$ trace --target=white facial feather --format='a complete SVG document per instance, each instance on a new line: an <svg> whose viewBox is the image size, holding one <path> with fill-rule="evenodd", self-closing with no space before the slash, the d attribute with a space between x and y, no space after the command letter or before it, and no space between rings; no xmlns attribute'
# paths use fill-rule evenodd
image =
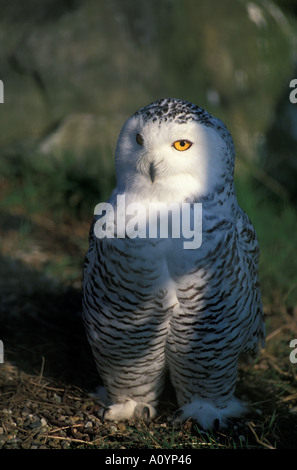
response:
<svg viewBox="0 0 297 470"><path fill-rule="evenodd" d="M177 202L199 198L205 196L214 191L216 186L224 184L224 176L227 160L231 156L225 141L217 128L206 125L190 118L187 122L179 123L176 119L169 122L159 122L152 119L146 121L140 111L134 115L126 122L119 136L116 152L116 162L117 188L118 192L129 192L142 199L164 202L173 200ZM175 141L186 140L192 143L191 147L184 151L176 150L173 145ZM150 176L150 169L151 163L154 167L154 182ZM141 135L142 141L141 146L137 141L137 135ZM215 119L215 123L221 122Z"/></svg>

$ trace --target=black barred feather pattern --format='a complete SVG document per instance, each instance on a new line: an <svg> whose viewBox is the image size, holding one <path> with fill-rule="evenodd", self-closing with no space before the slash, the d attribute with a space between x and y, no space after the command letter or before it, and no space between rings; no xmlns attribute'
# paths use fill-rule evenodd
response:
<svg viewBox="0 0 297 470"><path fill-rule="evenodd" d="M193 417L203 428L211 428L217 421L223 426L231 416L239 416L247 407L234 397L238 359L241 353L257 354L259 343L264 346L264 326L258 275L259 250L256 234L248 217L238 206L233 185L234 150L232 139L223 123L194 105L178 100L161 100L139 111L127 121L119 138L116 155L117 171L117 186L109 202L117 210L116 196L126 195L126 204L137 201L145 204L176 201L182 211L182 202L202 202L202 245L196 249L184 249L185 237L175 238L97 238L94 232L95 217L90 233L90 244L84 267L83 292L83 313L86 330L96 363L110 402L104 418L119 420L143 415L145 409L153 417L164 385L165 373L168 369L175 390L182 419ZM172 152L172 142L182 138L194 143L184 156ZM155 181L151 180L148 162L157 164L158 158L163 164L157 170ZM135 143L136 134L141 134L144 143Z"/></svg>

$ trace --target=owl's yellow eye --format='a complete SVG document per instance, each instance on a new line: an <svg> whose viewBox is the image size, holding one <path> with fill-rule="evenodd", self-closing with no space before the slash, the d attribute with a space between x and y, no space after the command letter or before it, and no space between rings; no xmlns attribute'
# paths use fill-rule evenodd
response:
<svg viewBox="0 0 297 470"><path fill-rule="evenodd" d="M186 140L178 140L180 141L176 141L173 143L173 147L177 150L180 151L184 151L188 149L192 146L192 143L190 141Z"/></svg>

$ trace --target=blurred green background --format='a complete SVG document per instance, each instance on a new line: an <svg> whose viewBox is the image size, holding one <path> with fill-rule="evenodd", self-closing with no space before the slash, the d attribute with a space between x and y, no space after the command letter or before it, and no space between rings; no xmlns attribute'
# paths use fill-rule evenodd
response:
<svg viewBox="0 0 297 470"><path fill-rule="evenodd" d="M297 195L297 104L289 103L290 81L297 76L297 2L286 0L273 1L217 0L26 0L0 0L0 78L4 84L4 103L0 105L0 178L2 255L17 258L43 272L79 286L83 258L87 245L88 226L96 203L107 199L114 184L114 151L117 137L123 123L137 109L161 97L177 97L196 103L223 120L233 135L237 151L236 182L239 202L248 213L258 232L262 252L260 271L265 308L285 308L290 315L297 315L296 205ZM8 271L2 268L2 278ZM41 226L47 233L40 234Z"/></svg>

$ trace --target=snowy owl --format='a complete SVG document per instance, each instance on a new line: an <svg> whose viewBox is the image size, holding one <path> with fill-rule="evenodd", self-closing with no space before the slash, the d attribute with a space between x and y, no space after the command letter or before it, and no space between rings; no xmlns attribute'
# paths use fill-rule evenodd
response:
<svg viewBox="0 0 297 470"><path fill-rule="evenodd" d="M147 416L154 417L167 372L175 391L178 406L176 413L180 420L193 418L205 429L226 425L231 417L237 417L246 411L246 405L234 396L239 356L242 352L256 355L260 346L264 346L264 324L258 276L258 262L259 256L257 236L249 218L237 203L233 178L235 152L232 138L224 123L196 105L179 99L165 98L142 108L129 118L123 127L118 139L115 159L117 184L108 201L97 206L90 232L89 247L85 260L83 278L83 317L88 338L108 400L104 416L107 420L123 420ZM168 225L162 224L164 214Z"/></svg>

